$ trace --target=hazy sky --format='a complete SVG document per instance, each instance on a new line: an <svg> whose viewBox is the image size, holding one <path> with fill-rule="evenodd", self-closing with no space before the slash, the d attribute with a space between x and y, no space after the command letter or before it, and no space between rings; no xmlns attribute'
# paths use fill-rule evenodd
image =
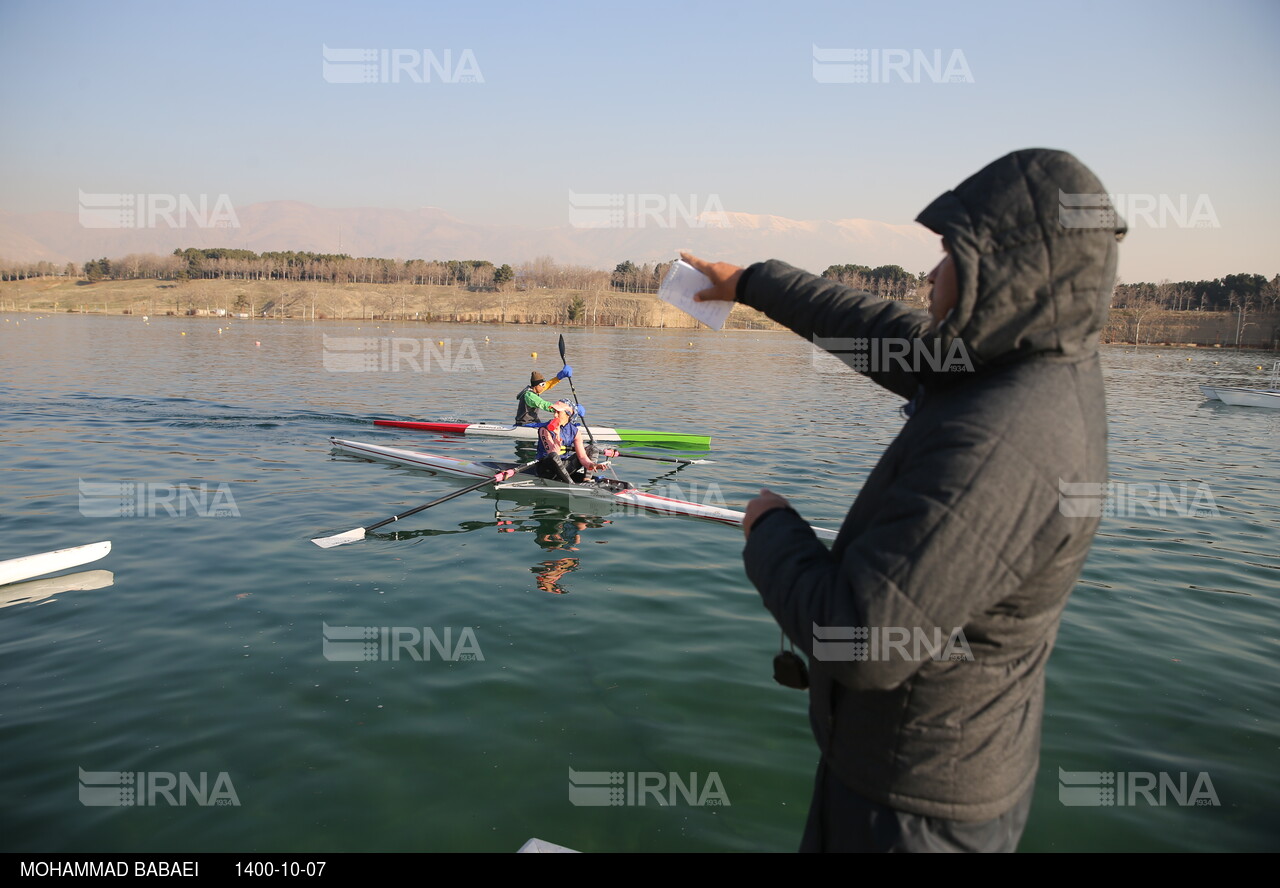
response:
<svg viewBox="0 0 1280 888"><path fill-rule="evenodd" d="M288 198L324 206L439 207L469 222L547 227L569 225L569 192L712 196L727 210L811 220L859 218L906 224L934 197L1010 149L1037 146L1069 149L1094 169L1111 192L1166 201L1166 211L1136 221L1123 249L1123 279L1208 278L1239 271L1280 273L1279 172L1280 2L944 3L837 2L706 3L368 2L0 2L0 210L76 212L79 191L228 194L236 205ZM457 64L468 50L483 83L412 82L339 83L350 63L322 64L325 45L333 49L412 50ZM888 73L891 82L819 82L851 76L851 55L815 74L814 45L821 50L864 50L881 64L894 50L952 61L957 51L972 82L936 82L927 68ZM1191 227L1196 204L1211 211L1218 227Z"/></svg>

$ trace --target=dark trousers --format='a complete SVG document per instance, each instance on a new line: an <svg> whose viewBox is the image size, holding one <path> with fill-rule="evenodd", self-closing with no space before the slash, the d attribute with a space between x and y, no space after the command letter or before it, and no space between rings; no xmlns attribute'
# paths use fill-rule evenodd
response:
<svg viewBox="0 0 1280 888"><path fill-rule="evenodd" d="M906 813L868 800L850 790L820 762L815 780L814 793L800 852L1014 852L1025 828L1034 793L1033 785L1006 814L985 822L961 822Z"/></svg>
<svg viewBox="0 0 1280 888"><path fill-rule="evenodd" d="M549 455L538 462L535 468L539 477L552 480L558 480L568 483L582 483L586 474L584 469L578 460L576 454L571 454L563 459L556 455Z"/></svg>

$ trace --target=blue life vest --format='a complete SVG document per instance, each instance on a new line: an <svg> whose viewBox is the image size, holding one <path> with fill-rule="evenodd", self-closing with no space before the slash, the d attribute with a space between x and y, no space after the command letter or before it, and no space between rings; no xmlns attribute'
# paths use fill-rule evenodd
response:
<svg viewBox="0 0 1280 888"><path fill-rule="evenodd" d="M574 446L579 427L576 423L570 422L560 427L559 432L562 446L556 456L574 452ZM552 454L545 449L541 434L539 433L537 448L537 459L543 459ZM546 428L551 421L537 424L539 429Z"/></svg>

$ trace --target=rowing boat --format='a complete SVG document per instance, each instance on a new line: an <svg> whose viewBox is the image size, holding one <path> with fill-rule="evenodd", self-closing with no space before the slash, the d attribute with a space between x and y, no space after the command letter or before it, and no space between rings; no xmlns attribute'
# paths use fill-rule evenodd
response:
<svg viewBox="0 0 1280 888"><path fill-rule="evenodd" d="M504 425L485 423L461 423L388 420L375 420L374 425L418 431L473 436L501 437L535 441L538 433L537 425ZM643 430L610 428L592 425L591 430L596 441L687 447L691 449L705 449L710 447L710 436Z"/></svg>
<svg viewBox="0 0 1280 888"><path fill-rule="evenodd" d="M0 562L0 585L18 582L95 561L107 555L111 547L110 540L96 543L16 558Z"/></svg>
<svg viewBox="0 0 1280 888"><path fill-rule="evenodd" d="M544 492L607 503L617 507L657 514L693 517L740 527L745 513L726 508L667 497L639 490L625 482L607 479L581 484L570 484L525 474L518 474L511 479L493 485L497 490L511 492ZM364 442L330 438L333 448L352 456L477 480L493 477L496 473L518 467L515 463L494 461L474 461L430 454ZM814 527L814 532L822 539L835 540L836 531Z"/></svg>

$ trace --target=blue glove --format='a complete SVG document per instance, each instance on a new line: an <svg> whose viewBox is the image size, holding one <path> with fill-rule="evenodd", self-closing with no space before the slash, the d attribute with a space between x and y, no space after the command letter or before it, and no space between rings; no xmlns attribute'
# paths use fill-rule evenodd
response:
<svg viewBox="0 0 1280 888"><path fill-rule="evenodd" d="M585 411L583 406L579 404L575 408L576 415L582 418L585 418Z"/></svg>
<svg viewBox="0 0 1280 888"><path fill-rule="evenodd" d="M555 378L559 380L571 377L572 375L572 367L566 364L563 369L557 373Z"/></svg>

